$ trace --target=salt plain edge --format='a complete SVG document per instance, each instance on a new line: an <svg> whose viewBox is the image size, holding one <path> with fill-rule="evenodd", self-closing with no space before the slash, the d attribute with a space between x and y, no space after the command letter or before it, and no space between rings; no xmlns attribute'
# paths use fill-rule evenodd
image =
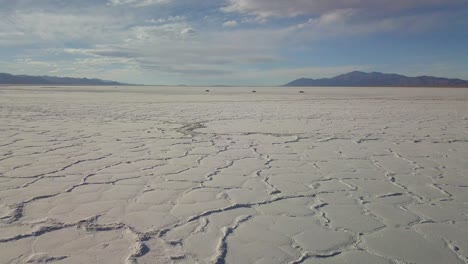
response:
<svg viewBox="0 0 468 264"><path fill-rule="evenodd" d="M87 87L75 88L0 87L0 263L343 263L466 263L468 259L468 164L468 89L406 89L394 88L308 89L304 95L292 88L257 88L254 97L247 88L210 88L210 94L205 89L140 87L108 88Z"/></svg>

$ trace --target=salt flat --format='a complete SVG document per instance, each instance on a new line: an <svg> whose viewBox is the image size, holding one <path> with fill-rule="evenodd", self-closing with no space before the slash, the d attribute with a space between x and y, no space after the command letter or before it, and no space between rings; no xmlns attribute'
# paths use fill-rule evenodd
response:
<svg viewBox="0 0 468 264"><path fill-rule="evenodd" d="M304 95L294 88L114 87L2 87L0 92L0 263L368 263L468 263L468 89L402 88L302 88Z"/></svg>

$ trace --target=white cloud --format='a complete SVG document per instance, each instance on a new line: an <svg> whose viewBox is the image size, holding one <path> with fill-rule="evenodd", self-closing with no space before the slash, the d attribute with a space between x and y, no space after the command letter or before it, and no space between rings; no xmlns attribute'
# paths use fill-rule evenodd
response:
<svg viewBox="0 0 468 264"><path fill-rule="evenodd" d="M183 16L172 16L165 18L153 19L149 20L149 22L157 24L160 24L172 22L178 22L185 21L186 18Z"/></svg>
<svg viewBox="0 0 468 264"><path fill-rule="evenodd" d="M114 6L123 5L127 5L137 7L144 7L153 5L166 4L171 2L173 0L111 0L107 3L110 5Z"/></svg>
<svg viewBox="0 0 468 264"><path fill-rule="evenodd" d="M188 34L194 30L186 23L174 23L170 24L141 26L134 27L128 39L112 45L96 45L91 48L71 48L61 49L64 53L77 56L80 63L74 67L84 67L84 63L89 68L95 67L102 69L106 64L115 67L133 66L144 72L151 72L153 76L157 74L167 74L184 76L191 75L212 76L225 75L236 71L249 65L268 63L280 60L274 53L275 42L270 40L277 39L275 32L271 31L266 32L250 31L217 32L194 34ZM52 51L57 54L57 49Z"/></svg>
<svg viewBox="0 0 468 264"><path fill-rule="evenodd" d="M439 13L431 14L411 15L394 17L372 18L366 17L363 11L352 9L345 9L343 10L336 10L322 15L316 18L310 19L304 23L301 23L296 26L296 30L290 29L295 32L295 38L304 41L313 41L321 39L325 39L331 37L343 37L368 35L376 33L395 32L423 32L442 26L441 21L445 21L448 19L447 14Z"/></svg>
<svg viewBox="0 0 468 264"><path fill-rule="evenodd" d="M226 12L234 12L254 15L261 18L276 17L293 17L301 15L319 15L325 13L331 12L338 9L358 9L371 10L379 12L395 11L407 9L428 7L442 5L461 4L467 2L464 0L377 0L358 0L356 1L344 0L260 0L227 0L229 4L221 9Z"/></svg>
<svg viewBox="0 0 468 264"><path fill-rule="evenodd" d="M122 37L121 33L129 22L130 18L123 16L118 18L107 14L96 15L91 13L83 14L68 14L52 13L40 11L36 11L20 12L19 11L8 14L0 20L0 31L4 34L8 34L8 38L0 38L0 44L25 44L29 43L34 44L50 41L54 42L65 41L74 41L81 40L89 42L109 41L113 39L117 39Z"/></svg>
<svg viewBox="0 0 468 264"><path fill-rule="evenodd" d="M234 27L238 26L238 22L234 20L230 20L232 21L227 21L222 24L223 27Z"/></svg>
<svg viewBox="0 0 468 264"><path fill-rule="evenodd" d="M33 60L29 58L20 58L15 60L15 62L19 64L24 65L43 67L50 68L50 67L54 67L57 66L53 63L42 61Z"/></svg>
<svg viewBox="0 0 468 264"><path fill-rule="evenodd" d="M129 33L134 36L137 40L144 41L151 41L156 42L159 40L165 40L170 39L174 41L183 37L183 35L187 35L195 33L195 31L189 24L185 23L167 23L169 24L139 26L133 27Z"/></svg>
<svg viewBox="0 0 468 264"><path fill-rule="evenodd" d="M183 35L191 34L195 33L195 30L191 28L186 28L182 30L181 33Z"/></svg>

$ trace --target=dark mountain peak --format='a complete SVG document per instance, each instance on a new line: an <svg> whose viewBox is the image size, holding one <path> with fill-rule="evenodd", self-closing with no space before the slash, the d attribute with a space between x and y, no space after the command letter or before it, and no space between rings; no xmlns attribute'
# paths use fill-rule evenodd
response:
<svg viewBox="0 0 468 264"><path fill-rule="evenodd" d="M328 86L359 87L357 86L366 87L378 86L389 87L468 87L468 81L457 79L452 79L428 76L413 77L409 77L397 74L390 74L378 72L372 72L368 73L360 71L355 71L344 74L342 74L332 78L314 79L301 78L287 84L284 86Z"/></svg>
<svg viewBox="0 0 468 264"><path fill-rule="evenodd" d="M371 74L375 73L377 72L369 73L368 73L360 71L354 71L347 73L341 75L352 76L359 76Z"/></svg>

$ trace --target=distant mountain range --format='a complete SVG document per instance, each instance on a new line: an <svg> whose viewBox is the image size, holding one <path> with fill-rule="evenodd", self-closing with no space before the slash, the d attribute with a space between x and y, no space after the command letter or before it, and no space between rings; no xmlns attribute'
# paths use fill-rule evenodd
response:
<svg viewBox="0 0 468 264"><path fill-rule="evenodd" d="M403 75L374 72L369 73L358 71L354 71L349 73L344 74L331 78L313 79L303 78L295 80L283 86L299 87L299 86L322 87L329 87L333 86L342 87L468 87L468 81L466 80L435 77L430 76L408 77ZM133 85L130 84L98 79L64 77L44 76L16 75L5 73L0 73L0 85L88 85L103 86L108 85L112 86L127 85ZM231 87L226 85L215 85L221 87Z"/></svg>
<svg viewBox="0 0 468 264"><path fill-rule="evenodd" d="M468 81L459 79L442 78L429 76L411 77L395 74L388 74L376 72L369 73L356 71L340 75L332 78L314 79L300 78L283 86L315 86L328 87L332 86L353 87L468 87Z"/></svg>
<svg viewBox="0 0 468 264"><path fill-rule="evenodd" d="M78 78L64 77L42 76L16 75L5 73L0 73L0 84L19 85L126 85L128 84L98 79Z"/></svg>

